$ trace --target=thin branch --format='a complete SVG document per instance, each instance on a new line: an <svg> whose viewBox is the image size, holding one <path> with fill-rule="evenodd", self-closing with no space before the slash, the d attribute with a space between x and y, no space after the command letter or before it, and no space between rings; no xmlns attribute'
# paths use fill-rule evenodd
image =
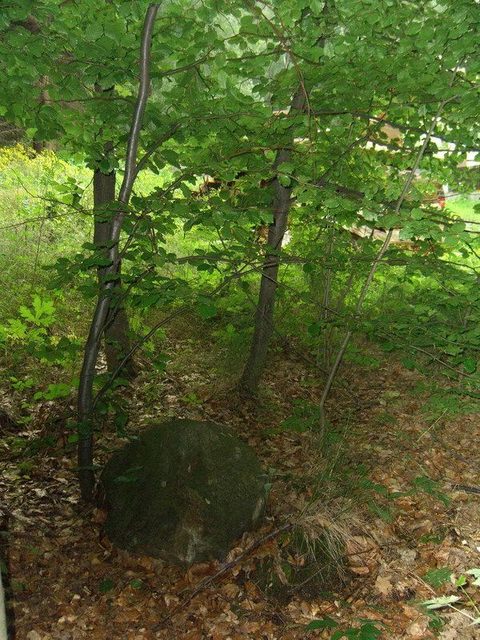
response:
<svg viewBox="0 0 480 640"><path fill-rule="evenodd" d="M452 97L441 101L438 107L436 114L431 123L422 145L419 150L415 161L410 171L396 205L395 212L398 216L402 205L410 189L422 159L444 108L453 99ZM347 348L353 333L350 328L346 334L337 353L337 355L327 380L319 403L320 415L320 428L323 435L325 430L325 417L324 406L339 367L344 357ZM390 245L394 230L393 228L388 231L385 239L376 256L362 288L355 307L355 314L358 315L362 308L366 297L378 267L382 260ZM458 69L458 65L454 70L450 84L450 88L455 80Z"/></svg>
<svg viewBox="0 0 480 640"><path fill-rule="evenodd" d="M136 168L136 174L138 174L146 165L151 156L168 140L173 137L173 136L180 127L180 123L176 123L169 128L162 136L156 140L146 149L145 153L142 158L138 162Z"/></svg>
<svg viewBox="0 0 480 640"><path fill-rule="evenodd" d="M140 85L129 135L126 158L124 178L120 190L119 201L123 203L128 202L136 175L137 160L136 159L143 118L150 88L150 51L152 39L153 26L160 4L152 4L148 8L145 20L141 46L140 79ZM123 217L119 216L120 220L112 225L117 228L122 225Z"/></svg>
<svg viewBox="0 0 480 640"><path fill-rule="evenodd" d="M295 522L286 522L267 534L256 540L251 544L241 553L231 561L224 563L216 573L200 581L197 585L184 600L179 603L172 611L165 616L153 627L153 632L158 631L181 610L187 606L199 593L203 591L247 557L255 550L270 540L291 529L295 526Z"/></svg>
<svg viewBox="0 0 480 640"><path fill-rule="evenodd" d="M155 77L161 77L159 78L168 77L197 67L204 62L210 59L210 53L214 50L211 47L205 55L191 63L185 65L180 67L163 72L159 72Z"/></svg>

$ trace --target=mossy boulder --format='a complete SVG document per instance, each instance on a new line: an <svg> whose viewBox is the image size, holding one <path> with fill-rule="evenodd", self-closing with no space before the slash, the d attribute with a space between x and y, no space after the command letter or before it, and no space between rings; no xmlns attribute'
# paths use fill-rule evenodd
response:
<svg viewBox="0 0 480 640"><path fill-rule="evenodd" d="M266 477L253 451L227 428L211 423L186 420L172 420L151 427L113 455L103 470L101 477L107 511L105 530L112 542L121 548L183 564L189 564L210 559L222 559L239 536L259 523L264 512L266 496Z"/></svg>

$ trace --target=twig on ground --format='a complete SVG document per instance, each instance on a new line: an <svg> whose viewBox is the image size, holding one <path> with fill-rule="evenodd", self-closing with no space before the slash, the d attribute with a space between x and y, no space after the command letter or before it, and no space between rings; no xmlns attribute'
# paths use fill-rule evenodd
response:
<svg viewBox="0 0 480 640"><path fill-rule="evenodd" d="M281 533L289 530L294 526L294 522L287 522L260 538L256 540L250 545L238 556L232 560L223 564L216 573L200 581L198 585L191 591L187 598L181 602L168 614L161 619L153 629L154 632L157 631L193 600L197 595L241 562L245 558L249 555L256 549L270 540L276 537Z"/></svg>

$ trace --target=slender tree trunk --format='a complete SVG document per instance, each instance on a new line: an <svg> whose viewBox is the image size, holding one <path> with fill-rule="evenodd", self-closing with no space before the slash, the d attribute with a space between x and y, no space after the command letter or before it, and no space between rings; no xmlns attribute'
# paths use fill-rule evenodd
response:
<svg viewBox="0 0 480 640"><path fill-rule="evenodd" d="M398 215L405 199L408 194L432 136L446 104L454 98L449 97L441 101L421 146L419 149L414 163L408 174L399 197L395 206L394 214ZM320 414L320 430L322 439L325 433L325 404L340 366L341 365L352 336L354 331L350 328L345 335L343 340L337 352L335 360L326 381L319 404ZM361 312L366 298L378 268L391 243L394 229L390 228L371 265L370 269L361 290L355 306L354 312L356 317ZM458 70L458 64L453 71L449 87L453 86Z"/></svg>
<svg viewBox="0 0 480 640"><path fill-rule="evenodd" d="M273 208L273 222L269 227L267 251L262 271L259 296L255 317L254 333L247 362L239 383L240 391L249 395L256 395L259 383L265 367L269 343L273 329L274 308L280 259L280 252L284 235L287 229L291 200L292 188L283 186L277 176L273 182L274 195ZM297 90L292 100L290 112L302 112L305 108L307 98L305 89L302 84ZM278 151L274 163L275 170L282 164L290 161L292 153L290 149L285 148Z"/></svg>
<svg viewBox="0 0 480 640"><path fill-rule="evenodd" d="M47 142L44 140L39 139L35 136L32 142L32 147L35 153L39 154L49 148ZM39 105L44 105L48 104L48 100L49 98L47 89L42 89L40 94L38 100ZM43 87L48 83L48 79L44 76L38 80L38 86Z"/></svg>
<svg viewBox="0 0 480 640"><path fill-rule="evenodd" d="M332 328L327 324L330 317L330 306L332 282L332 270L330 264L334 243L334 235L335 231L332 226L329 231L325 257L325 265L323 269L321 287L320 316L320 321L324 328L321 342L319 341L317 352L317 366L321 363L327 368L330 363L330 355L332 335ZM320 352L323 351L323 360Z"/></svg>
<svg viewBox="0 0 480 640"><path fill-rule="evenodd" d="M3 513L0 510L0 562L2 565L2 570L0 570L0 640L4 640L13 639L15 635L15 611L13 607L12 595L10 551L10 542L13 538L11 527L11 517L7 512Z"/></svg>
<svg viewBox="0 0 480 640"><path fill-rule="evenodd" d="M113 373L130 350L129 327L128 317L121 301L121 286L120 275L121 265L119 261L117 273L118 277L115 288L111 291L112 301L105 327L104 334L105 351L108 371ZM94 207L96 211L94 225L94 243L98 250L108 255L108 244L111 234L111 224L108 206L115 202L115 192L116 176L115 171L105 174L98 169L94 172ZM123 375L130 379L135 376L135 368L133 362L129 359L123 370ZM98 272L99 287L106 275L106 267L99 267Z"/></svg>
<svg viewBox="0 0 480 640"><path fill-rule="evenodd" d="M93 426L92 421L93 389L97 359L101 341L111 306L111 293L115 286L120 261L119 246L120 235L138 168L136 159L140 132L150 87L150 52L154 22L159 8L159 4L150 4L146 13L141 42L140 73L140 85L129 134L124 176L118 199L121 206L112 214L107 250L110 264L105 270L105 277L99 287L98 297L84 351L84 357L79 381L78 398L78 468L81 494L84 501L91 501L95 484L95 476L93 466Z"/></svg>
<svg viewBox="0 0 480 640"><path fill-rule="evenodd" d="M130 351L131 347L129 335L129 323L127 314L124 307L120 303L119 307L108 315L104 336L105 340L105 352L108 372L113 373L117 369L124 358ZM137 371L133 360L129 359L123 366L121 376L130 380L135 377ZM121 295L121 288L117 286L114 295L118 299Z"/></svg>

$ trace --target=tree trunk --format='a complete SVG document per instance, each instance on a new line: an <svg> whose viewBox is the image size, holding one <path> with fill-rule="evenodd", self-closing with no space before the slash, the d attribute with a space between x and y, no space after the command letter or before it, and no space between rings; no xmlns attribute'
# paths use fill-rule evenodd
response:
<svg viewBox="0 0 480 640"><path fill-rule="evenodd" d="M95 475L93 465L93 388L95 377L95 370L100 346L111 306L111 293L116 284L120 260L119 244L122 225L127 212L129 202L138 169L136 158L138 149L139 137L150 86L150 50L155 19L160 4L150 4L146 12L141 42L140 71L140 83L129 134L124 176L118 199L121 207L111 214L110 233L106 250L110 264L105 269L105 277L100 284L97 301L84 351L84 357L79 379L78 396L78 450L77 454L79 479L82 499L88 503L92 500L95 483Z"/></svg>
<svg viewBox="0 0 480 640"><path fill-rule="evenodd" d="M248 359L239 383L240 391L249 395L256 395L259 383L265 367L269 343L273 329L274 308L280 259L279 253L288 224L288 219L291 203L291 186L286 187L281 184L278 175L273 182L274 195L273 206L273 222L269 227L267 251L262 271L259 296L255 317L254 334L252 340ZM306 99L305 87L301 86L297 90L292 100L289 112L301 112L305 109ZM278 151L274 163L275 170L282 164L290 161L292 153L290 149L285 148Z"/></svg>
<svg viewBox="0 0 480 640"><path fill-rule="evenodd" d="M121 302L121 284L120 275L121 265L119 261L117 273L119 277L114 288L111 293L112 302L107 319L104 334L104 339L107 368L110 373L114 372L130 349L129 328L128 316ZM115 170L106 175L97 169L94 174L94 206L95 210L94 235L94 243L99 251L108 254L108 244L111 233L111 222L108 215L108 205L115 201L115 189L116 177ZM135 365L130 359L121 373L129 379L135 376ZM100 287L106 274L106 267L98 267L98 279Z"/></svg>
<svg viewBox="0 0 480 640"><path fill-rule="evenodd" d="M11 567L10 548L9 542L13 537L11 529L11 520L10 516L7 512L3 513L0 510L0 563L3 567L0 571L0 640L14 639L15 621L15 613L12 600Z"/></svg>

